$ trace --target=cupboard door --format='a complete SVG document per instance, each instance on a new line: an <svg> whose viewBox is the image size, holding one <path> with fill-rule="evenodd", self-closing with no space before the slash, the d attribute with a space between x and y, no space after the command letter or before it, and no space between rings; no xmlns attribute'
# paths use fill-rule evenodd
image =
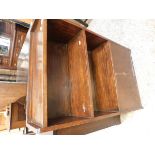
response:
<svg viewBox="0 0 155 155"><path fill-rule="evenodd" d="M25 98L21 99L21 101L22 103L16 102L17 103L12 103L11 105L10 112L11 110L10 116L11 114L10 118L11 116L10 121L10 129L22 128L26 126L25 119L26 121L25 108L25 103L23 103L23 101L25 102Z"/></svg>
<svg viewBox="0 0 155 155"><path fill-rule="evenodd" d="M30 124L36 125L40 127L46 127L47 125L47 74L46 76L47 70L47 62L46 58L47 54L46 44L47 36L47 21L45 20L35 20L30 33L30 52L29 59L30 57L29 64L29 74L28 85L27 104L27 123Z"/></svg>
<svg viewBox="0 0 155 155"><path fill-rule="evenodd" d="M113 42L111 42L111 49L112 53L113 65L115 73L116 81L116 85L118 101L119 108L120 112L123 112L135 110L142 108L140 100L139 92L138 90L136 78L134 71L133 65L132 63L131 54L130 50Z"/></svg>

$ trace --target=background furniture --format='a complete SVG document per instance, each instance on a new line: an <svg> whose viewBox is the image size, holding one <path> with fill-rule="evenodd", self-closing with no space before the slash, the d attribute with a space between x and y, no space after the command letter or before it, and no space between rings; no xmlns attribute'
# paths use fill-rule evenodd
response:
<svg viewBox="0 0 155 155"><path fill-rule="evenodd" d="M13 69L17 69L17 60L23 44L28 30L29 29L20 25L9 21L1 20L0 23L0 37L4 39L9 39L10 41L10 45L8 47L8 52L5 56L5 54L1 54L0 57L0 68Z"/></svg>
<svg viewBox="0 0 155 155"><path fill-rule="evenodd" d="M0 114L0 130L3 130L8 129L8 130L16 128L25 127L26 116L25 115L25 99L21 98L26 96L26 92L27 88L26 82L22 82L18 81L19 77L21 76L25 76L25 72L21 70L22 71L17 71L17 60L19 60L19 54L23 45L28 29L29 28L20 25L16 23L9 20L0 20ZM18 75L18 80L17 78L17 73ZM20 72L20 76L19 75Z"/></svg>
<svg viewBox="0 0 155 155"><path fill-rule="evenodd" d="M13 129L22 128L26 127L26 122L25 105L25 99L23 98L19 100L14 103L9 104L9 105L4 108L0 110L0 131L4 130L8 130L9 131Z"/></svg>

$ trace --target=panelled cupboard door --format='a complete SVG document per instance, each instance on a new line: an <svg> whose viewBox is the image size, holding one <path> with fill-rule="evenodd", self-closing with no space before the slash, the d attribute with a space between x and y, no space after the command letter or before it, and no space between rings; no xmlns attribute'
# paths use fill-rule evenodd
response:
<svg viewBox="0 0 155 155"><path fill-rule="evenodd" d="M118 104L120 112L125 112L135 110L142 108L140 98L138 89L137 84L136 77L134 72L133 63L132 65L131 51L128 49L113 42L110 42L111 46L111 50L113 62L114 72L115 72L116 84L117 96L118 100Z"/></svg>
<svg viewBox="0 0 155 155"><path fill-rule="evenodd" d="M46 45L47 33L47 20L35 20L30 32L30 51L29 70L29 74L28 85L27 104L27 123L30 124L36 125L40 127L46 127L47 125L47 75L46 77L47 63L46 59L47 53Z"/></svg>

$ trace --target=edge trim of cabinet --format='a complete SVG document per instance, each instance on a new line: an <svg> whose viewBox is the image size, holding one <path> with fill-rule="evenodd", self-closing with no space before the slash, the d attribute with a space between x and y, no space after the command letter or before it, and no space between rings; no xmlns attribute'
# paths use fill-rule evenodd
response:
<svg viewBox="0 0 155 155"><path fill-rule="evenodd" d="M48 132L60 129L62 129L66 128L80 125L85 124L92 122L101 120L112 117L117 116L121 115L120 114L120 112L114 112L112 113L111 113L99 116L92 118L83 118L80 120L78 120L66 123L54 125L48 127L40 128L37 126L33 124L30 124L30 123L26 125L27 127L35 133L37 134L39 133Z"/></svg>

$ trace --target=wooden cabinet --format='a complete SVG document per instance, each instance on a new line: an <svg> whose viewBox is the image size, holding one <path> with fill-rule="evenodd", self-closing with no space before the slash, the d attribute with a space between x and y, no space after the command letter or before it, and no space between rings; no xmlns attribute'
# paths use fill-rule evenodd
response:
<svg viewBox="0 0 155 155"><path fill-rule="evenodd" d="M19 59L19 54L23 45L28 29L28 28L22 26L9 20L0 20L0 130L9 129L13 129L18 128L25 127L26 123L25 107L25 103L23 106L21 103L25 102L25 99L21 101L21 98L26 96L26 92L27 86L25 82L26 81L22 82L17 81L17 74L18 74L23 77L23 72L21 71L17 71L17 62ZM18 79L19 79L19 75L18 75Z"/></svg>
<svg viewBox="0 0 155 155"><path fill-rule="evenodd" d="M14 40L15 36L15 23L13 23L6 21L0 21L0 68L8 68L11 64L11 59L13 51Z"/></svg>
<svg viewBox="0 0 155 155"><path fill-rule="evenodd" d="M0 131L4 130L8 130L9 131L13 129L22 128L26 127L26 121L25 104L25 98L22 98L17 101L17 102L9 104L9 105L4 108L0 110Z"/></svg>
<svg viewBox="0 0 155 155"><path fill-rule="evenodd" d="M29 72L26 111L27 121L26 126L35 133L51 132L55 134L84 134L117 124L120 124L120 117L121 113L139 109L142 108L139 95L132 62L130 54L130 50L110 40L105 38L67 20L49 20L35 20L30 32L29 45L30 43Z"/></svg>
<svg viewBox="0 0 155 155"><path fill-rule="evenodd" d="M22 47L25 40L26 35L28 30L28 28L15 23L10 21L4 20L2 21L0 21L0 40L1 38L0 45L0 68L11 69L17 69L17 63L18 57Z"/></svg>
<svg viewBox="0 0 155 155"><path fill-rule="evenodd" d="M10 110L9 108L10 112L10 118L9 123L10 121L9 125L10 123L9 130L10 130L18 128L22 128L26 127L26 120L25 105L25 98L24 98L22 99L21 99L15 103L14 103L10 105Z"/></svg>

